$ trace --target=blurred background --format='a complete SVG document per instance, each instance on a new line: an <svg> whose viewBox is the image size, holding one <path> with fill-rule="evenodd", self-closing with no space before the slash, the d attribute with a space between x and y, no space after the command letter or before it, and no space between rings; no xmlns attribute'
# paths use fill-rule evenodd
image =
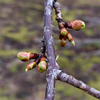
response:
<svg viewBox="0 0 100 100"><path fill-rule="evenodd" d="M43 35L43 27L44 5L44 1L40 0L0 0L0 100L44 100L45 96L46 81L45 76L46 78L46 72L42 73L42 74L38 72L37 68L34 69L26 73L25 70L26 67L31 61L24 63L19 60L16 56L18 52L23 51L29 51L35 53L39 53L40 49L41 39ZM59 0L59 1L61 5L61 10L63 15L63 19L65 22L77 19L83 20L86 24L86 28L79 31L76 31L69 29L69 31L72 35L75 40L76 45L75 47L71 45L68 40L66 47L61 48L58 42L58 38L59 30L57 26L57 23L55 19L55 12L53 15L53 23L54 27L53 27L55 46L56 51L56 55L60 55L57 61L62 70L68 74L72 75L76 78L97 89L100 90L100 0ZM57 81L56 84L56 100L98 100L93 97L83 92L83 91L73 87L67 84Z"/></svg>

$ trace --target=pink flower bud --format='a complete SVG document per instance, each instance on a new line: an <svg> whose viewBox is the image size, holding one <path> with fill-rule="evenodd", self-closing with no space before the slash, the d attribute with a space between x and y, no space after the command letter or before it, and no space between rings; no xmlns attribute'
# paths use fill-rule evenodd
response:
<svg viewBox="0 0 100 100"><path fill-rule="evenodd" d="M31 59L37 58L38 56L38 54L29 52L28 51L26 52L19 52L17 55L18 58L22 61L26 62L30 60Z"/></svg>
<svg viewBox="0 0 100 100"><path fill-rule="evenodd" d="M44 57L42 57L40 61L46 61L46 58Z"/></svg>
<svg viewBox="0 0 100 100"><path fill-rule="evenodd" d="M79 20L72 20L70 21L65 23L64 25L66 28L70 28L78 31L79 30L85 28L85 23L83 21Z"/></svg>
<svg viewBox="0 0 100 100"><path fill-rule="evenodd" d="M79 20L76 20L71 23L72 25L72 27L73 29L78 31L79 30L85 28L85 23L83 21Z"/></svg>
<svg viewBox="0 0 100 100"><path fill-rule="evenodd" d="M60 46L64 47L66 44L67 40L62 39L60 40L59 38L59 42Z"/></svg>
<svg viewBox="0 0 100 100"><path fill-rule="evenodd" d="M32 62L29 64L28 65L25 70L27 73L27 71L32 69L36 67L36 62Z"/></svg>
<svg viewBox="0 0 100 100"><path fill-rule="evenodd" d="M60 29L60 33L62 36L66 36L68 33L68 32L65 27L64 27Z"/></svg>
<svg viewBox="0 0 100 100"><path fill-rule="evenodd" d="M40 61L40 63L38 65L38 71L42 73L45 71L46 71L47 67L47 65L46 61Z"/></svg>
<svg viewBox="0 0 100 100"><path fill-rule="evenodd" d="M17 55L17 56L20 60L25 62L29 61L30 57L31 52L30 54L30 52L19 52Z"/></svg>
<svg viewBox="0 0 100 100"><path fill-rule="evenodd" d="M67 37L70 42L74 47L75 45L75 43L73 38L71 34L69 32L67 36Z"/></svg>

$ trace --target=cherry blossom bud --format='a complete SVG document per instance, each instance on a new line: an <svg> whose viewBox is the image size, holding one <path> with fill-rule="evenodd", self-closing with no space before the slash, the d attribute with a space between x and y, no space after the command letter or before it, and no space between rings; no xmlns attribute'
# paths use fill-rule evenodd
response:
<svg viewBox="0 0 100 100"><path fill-rule="evenodd" d="M64 27L60 29L60 33L62 36L66 36L68 33L68 32L65 27Z"/></svg>
<svg viewBox="0 0 100 100"><path fill-rule="evenodd" d="M62 39L60 40L59 38L59 42L60 46L64 47L66 44L67 40Z"/></svg>
<svg viewBox="0 0 100 100"><path fill-rule="evenodd" d="M38 56L38 54L29 52L19 52L17 55L18 58L22 61L26 62L30 60L31 59L37 58Z"/></svg>
<svg viewBox="0 0 100 100"><path fill-rule="evenodd" d="M79 30L85 28L85 23L83 21L79 20L74 20L76 21L72 22L72 27L73 29L78 31Z"/></svg>
<svg viewBox="0 0 100 100"><path fill-rule="evenodd" d="M47 67L47 65L46 61L40 61L40 63L38 65L38 71L42 73L45 71L46 71Z"/></svg>
<svg viewBox="0 0 100 100"><path fill-rule="evenodd" d="M46 61L46 58L44 57L42 57L40 61Z"/></svg>
<svg viewBox="0 0 100 100"><path fill-rule="evenodd" d="M67 27L70 28L71 28L78 31L79 30L85 28L85 23L83 21L79 20L73 20L68 22L67 21L64 25L67 29Z"/></svg>
<svg viewBox="0 0 100 100"><path fill-rule="evenodd" d="M27 71L32 69L36 67L36 62L32 62L29 64L28 65L25 70L27 73Z"/></svg>
<svg viewBox="0 0 100 100"><path fill-rule="evenodd" d="M71 34L69 32L67 36L67 37L70 42L74 47L75 45L75 43L73 38Z"/></svg>

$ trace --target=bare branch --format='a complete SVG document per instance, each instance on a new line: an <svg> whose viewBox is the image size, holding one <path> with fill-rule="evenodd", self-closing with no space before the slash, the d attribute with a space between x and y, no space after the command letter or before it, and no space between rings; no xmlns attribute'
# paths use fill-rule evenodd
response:
<svg viewBox="0 0 100 100"><path fill-rule="evenodd" d="M57 78L59 80L63 82L65 82L71 85L80 89L84 91L92 96L96 97L96 98L100 99L100 91L97 90L87 85L81 81L78 80L74 78L74 77L63 72L58 71L61 73L58 73Z"/></svg>
<svg viewBox="0 0 100 100"><path fill-rule="evenodd" d="M52 16L53 4L54 0L45 0L45 5L44 20L44 35L46 44L47 56L48 62L47 77L46 79L47 81L46 89L45 100L54 100L55 88L55 79L53 74L53 70L56 69L60 68L56 65L55 53L53 40L52 31Z"/></svg>

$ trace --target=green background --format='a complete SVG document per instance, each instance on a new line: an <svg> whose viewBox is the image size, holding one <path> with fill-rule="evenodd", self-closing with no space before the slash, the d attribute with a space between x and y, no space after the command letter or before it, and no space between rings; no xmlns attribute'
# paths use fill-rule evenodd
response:
<svg viewBox="0 0 100 100"><path fill-rule="evenodd" d="M45 96L46 80L46 72L42 73L42 74L38 72L37 67L36 68L32 70L27 72L27 73L24 71L26 67L31 61L24 63L19 60L16 56L18 52L23 51L29 51L35 53L39 53L40 49L41 39L43 35L43 33L44 1L40 0L0 0L0 100L44 100ZM59 0L59 1L61 5L61 11L63 15L63 18L64 22L73 20L78 19L83 20L86 24L86 28L79 31L76 31L69 29L69 31L72 35L75 40L76 45L75 47L67 41L67 45L65 47L61 48L58 42L59 32L55 18L55 12L53 15L53 26L54 38L56 53L59 57L57 61L62 70L68 74L72 75L76 78L97 89L100 90L100 0ZM56 84L56 100L98 100L93 97L80 90L69 85L68 84L57 81Z"/></svg>

